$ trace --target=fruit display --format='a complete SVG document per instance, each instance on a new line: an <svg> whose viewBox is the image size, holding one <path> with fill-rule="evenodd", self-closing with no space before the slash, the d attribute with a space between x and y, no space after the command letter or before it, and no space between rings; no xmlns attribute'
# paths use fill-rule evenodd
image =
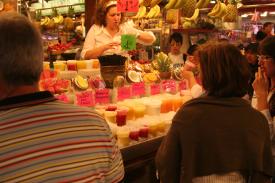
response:
<svg viewBox="0 0 275 183"><path fill-rule="evenodd" d="M193 15L196 8L196 5L197 1L195 0L186 0L186 3L184 3L182 9L182 13L183 17L191 17Z"/></svg>
<svg viewBox="0 0 275 183"><path fill-rule="evenodd" d="M209 17L218 18L223 18L227 13L227 8L226 4L218 0L217 2L211 11L207 14Z"/></svg>
<svg viewBox="0 0 275 183"><path fill-rule="evenodd" d="M167 9L166 16L166 22L172 24L176 23L178 18L178 10L174 9L169 9L168 11Z"/></svg>
<svg viewBox="0 0 275 183"><path fill-rule="evenodd" d="M146 13L146 7L144 6L140 6L136 15L133 17L132 18L136 19L140 19L145 17Z"/></svg>
<svg viewBox="0 0 275 183"><path fill-rule="evenodd" d="M160 14L160 7L157 5L156 5L150 9L146 16L146 18L154 18L159 16Z"/></svg>
<svg viewBox="0 0 275 183"><path fill-rule="evenodd" d="M210 0L199 0L196 4L196 8L202 9L200 8L206 8L210 2Z"/></svg>
<svg viewBox="0 0 275 183"><path fill-rule="evenodd" d="M236 22L237 20L238 15L238 11L237 6L238 0L230 0L226 7L227 11L226 15L224 17L224 21L227 22Z"/></svg>

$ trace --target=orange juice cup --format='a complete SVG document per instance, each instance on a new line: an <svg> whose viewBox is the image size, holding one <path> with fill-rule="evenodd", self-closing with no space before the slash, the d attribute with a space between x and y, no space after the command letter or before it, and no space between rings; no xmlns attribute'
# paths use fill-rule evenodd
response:
<svg viewBox="0 0 275 183"><path fill-rule="evenodd" d="M182 103L183 102L181 97L174 97L173 100L173 110L176 111L181 107Z"/></svg>
<svg viewBox="0 0 275 183"><path fill-rule="evenodd" d="M98 59L94 59L92 63L92 68L99 68L99 66L100 64Z"/></svg>
<svg viewBox="0 0 275 183"><path fill-rule="evenodd" d="M54 67L54 70L64 71L65 69L65 64L62 62L55 62L53 63Z"/></svg>
<svg viewBox="0 0 275 183"><path fill-rule="evenodd" d="M79 60L80 61L76 61L77 67L78 70L83 69L87 69L87 63L85 61Z"/></svg>
<svg viewBox="0 0 275 183"><path fill-rule="evenodd" d="M161 109L161 113L165 113L169 112L173 110L173 100L172 102L171 98L163 98L162 100Z"/></svg>
<svg viewBox="0 0 275 183"><path fill-rule="evenodd" d="M43 62L43 70L49 70L50 68L50 62Z"/></svg>

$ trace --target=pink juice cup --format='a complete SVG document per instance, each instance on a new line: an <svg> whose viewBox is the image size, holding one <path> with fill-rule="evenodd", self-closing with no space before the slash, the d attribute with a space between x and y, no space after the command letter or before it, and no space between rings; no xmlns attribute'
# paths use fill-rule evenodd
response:
<svg viewBox="0 0 275 183"><path fill-rule="evenodd" d="M127 110L117 110L116 120L117 126L122 126L126 125L127 114Z"/></svg>

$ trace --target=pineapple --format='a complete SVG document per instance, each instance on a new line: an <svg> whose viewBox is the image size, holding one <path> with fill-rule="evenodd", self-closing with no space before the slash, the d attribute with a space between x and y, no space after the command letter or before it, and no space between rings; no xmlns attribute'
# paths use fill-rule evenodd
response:
<svg viewBox="0 0 275 183"><path fill-rule="evenodd" d="M237 4L240 0L229 0L227 6L227 13L224 17L224 21L227 22L236 22L237 20L238 13Z"/></svg>
<svg viewBox="0 0 275 183"><path fill-rule="evenodd" d="M182 16L184 17L188 17L188 18L192 16L195 10L197 1L195 0L186 0L186 1L182 8Z"/></svg>

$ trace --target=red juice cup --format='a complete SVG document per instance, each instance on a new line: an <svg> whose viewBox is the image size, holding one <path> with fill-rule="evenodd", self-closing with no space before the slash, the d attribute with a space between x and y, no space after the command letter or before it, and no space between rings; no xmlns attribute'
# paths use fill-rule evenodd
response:
<svg viewBox="0 0 275 183"><path fill-rule="evenodd" d="M117 110L116 120L117 126L122 126L126 125L127 114L127 110Z"/></svg>

